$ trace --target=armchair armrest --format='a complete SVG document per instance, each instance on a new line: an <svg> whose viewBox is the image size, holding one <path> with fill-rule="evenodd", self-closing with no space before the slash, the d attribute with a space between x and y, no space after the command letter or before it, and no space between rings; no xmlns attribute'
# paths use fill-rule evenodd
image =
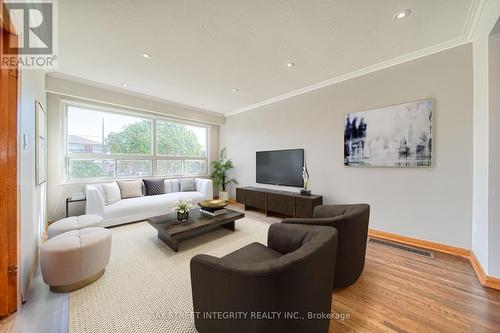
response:
<svg viewBox="0 0 500 333"><path fill-rule="evenodd" d="M337 233L333 228L313 227L281 224L277 223L270 226L268 239L269 247L282 252L294 251L276 258L259 261L249 261L233 259L226 257L219 258L202 254L194 256L190 261L192 294L194 312L198 314L194 319L197 332L235 332L239 331L252 332L324 332L328 330L329 320L306 319L309 313L330 313L337 243ZM215 312L230 313L242 313L269 312L278 310L282 313L293 313L302 316L306 320L293 320L282 316L276 320L262 320L251 318L214 318L204 315ZM311 244L302 244L311 240Z"/></svg>
<svg viewBox="0 0 500 333"><path fill-rule="evenodd" d="M213 182L211 179L197 178L195 180L196 191L202 193L205 197L205 198L210 200L213 199Z"/></svg>
<svg viewBox="0 0 500 333"><path fill-rule="evenodd" d="M263 290L259 285L268 277L274 275L273 272L269 272L269 267L265 262L249 263L236 262L204 254L194 255L190 262L191 281L193 302L195 312L214 311L225 309L227 311L234 311L235 308L248 306L249 304L237 302L232 296L238 294L248 294L249 298L258 290ZM220 293L220 286L224 286L225 293Z"/></svg>
<svg viewBox="0 0 500 333"><path fill-rule="evenodd" d="M104 199L100 191L96 187L88 184L85 188L86 196L86 214L96 215L103 216L104 208Z"/></svg>
<svg viewBox="0 0 500 333"><path fill-rule="evenodd" d="M282 302L286 304L293 303L284 301L278 295L293 296L289 291L299 289L294 285L290 286L292 279L277 280L283 283L277 283L275 274L269 274L269 267L264 268L260 263L245 263L235 262L201 254L193 257L190 263L192 296L194 312L201 315L195 317L195 325L198 332L235 332L242 322L238 320L212 318L204 315L208 313L221 312L230 313L260 311L270 311L277 308L276 304ZM251 327L247 332L272 332L269 330L263 330L262 325L267 321L248 320L243 323ZM257 293L265 296L256 297ZM287 292L278 289L285 288Z"/></svg>

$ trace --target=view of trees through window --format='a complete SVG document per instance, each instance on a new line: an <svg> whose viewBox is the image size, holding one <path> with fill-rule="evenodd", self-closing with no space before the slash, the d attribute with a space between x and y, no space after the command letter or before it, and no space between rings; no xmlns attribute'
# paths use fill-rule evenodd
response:
<svg viewBox="0 0 500 333"><path fill-rule="evenodd" d="M68 105L67 110L67 132L68 180L100 178L163 176L202 175L207 173L207 128L169 121L143 118L135 116ZM152 137L155 132L157 137Z"/></svg>

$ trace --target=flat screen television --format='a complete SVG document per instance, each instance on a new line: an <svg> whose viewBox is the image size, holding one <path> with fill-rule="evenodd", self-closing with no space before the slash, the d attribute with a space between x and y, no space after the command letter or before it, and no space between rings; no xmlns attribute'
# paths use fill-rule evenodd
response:
<svg viewBox="0 0 500 333"><path fill-rule="evenodd" d="M256 152L256 183L279 185L297 187L303 187L302 169L304 164L304 149L288 149L286 150L262 151Z"/></svg>

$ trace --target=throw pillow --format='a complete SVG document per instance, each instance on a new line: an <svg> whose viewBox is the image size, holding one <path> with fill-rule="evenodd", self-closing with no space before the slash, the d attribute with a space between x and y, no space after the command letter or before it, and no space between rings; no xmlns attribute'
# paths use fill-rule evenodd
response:
<svg viewBox="0 0 500 333"><path fill-rule="evenodd" d="M195 179L193 178L184 178L180 179L180 191L184 192L189 191L195 191Z"/></svg>
<svg viewBox="0 0 500 333"><path fill-rule="evenodd" d="M170 193L172 192L171 187L171 180L169 179L165 179L164 181L165 193Z"/></svg>
<svg viewBox="0 0 500 333"><path fill-rule="evenodd" d="M119 181L117 182L120 189L122 199L129 198L138 197L143 196L142 189L142 180L133 180L129 181Z"/></svg>
<svg viewBox="0 0 500 333"><path fill-rule="evenodd" d="M146 196L164 194L165 192L165 185L164 178L159 178L157 179L143 179L144 184L145 188Z"/></svg>
<svg viewBox="0 0 500 333"><path fill-rule="evenodd" d="M119 188L117 183L115 182L111 182L113 183L103 183L102 185L102 189L104 193L104 196L105 204L108 205L120 200L121 199L120 188Z"/></svg>
<svg viewBox="0 0 500 333"><path fill-rule="evenodd" d="M171 185L170 192L179 192L180 188L180 184L178 179L171 179L170 181Z"/></svg>

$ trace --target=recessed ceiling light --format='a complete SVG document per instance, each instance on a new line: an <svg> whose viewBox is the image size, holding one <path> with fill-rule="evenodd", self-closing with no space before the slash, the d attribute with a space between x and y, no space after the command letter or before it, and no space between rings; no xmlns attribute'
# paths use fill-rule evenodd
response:
<svg viewBox="0 0 500 333"><path fill-rule="evenodd" d="M128 83L121 83L121 86L125 88L129 87L128 86Z"/></svg>
<svg viewBox="0 0 500 333"><path fill-rule="evenodd" d="M239 89L238 88L234 88L231 90L235 93L239 91Z"/></svg>
<svg viewBox="0 0 500 333"><path fill-rule="evenodd" d="M399 20L407 17L411 15L411 11L410 9L406 9L406 10L400 12L395 15L394 18L395 20Z"/></svg>
<svg viewBox="0 0 500 333"><path fill-rule="evenodd" d="M291 68L295 66L295 63L291 62L290 62L285 65L287 68Z"/></svg>
<svg viewBox="0 0 500 333"><path fill-rule="evenodd" d="M147 53L141 53L140 55L144 58L149 60L150 59L153 57L149 54Z"/></svg>

